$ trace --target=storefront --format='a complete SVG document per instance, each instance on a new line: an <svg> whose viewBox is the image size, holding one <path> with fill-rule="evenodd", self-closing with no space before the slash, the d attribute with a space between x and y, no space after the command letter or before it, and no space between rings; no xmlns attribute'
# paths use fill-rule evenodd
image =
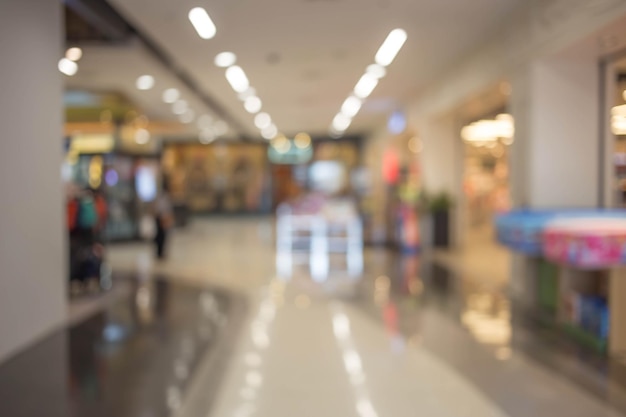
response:
<svg viewBox="0 0 626 417"><path fill-rule="evenodd" d="M267 158L267 148L266 144L240 143L218 143L207 145L196 143L178 143L173 142L163 145L162 164L168 190L172 199L175 204L187 206L192 213L236 214L268 212L271 206L269 197L270 183L270 173Z"/></svg>
<svg viewBox="0 0 626 417"><path fill-rule="evenodd" d="M487 117L474 121L462 128L461 134L464 150L463 185L464 203L462 207L465 227L465 238L473 241L493 238L493 217L507 211L511 208L509 182L509 169L510 147L514 140L514 123L512 117L508 114L498 112L495 116Z"/></svg>
<svg viewBox="0 0 626 417"><path fill-rule="evenodd" d="M128 240L151 237L152 203L158 194L160 171L158 157L154 154L135 154L115 150L115 141L112 135L76 135L67 139L68 143L66 158L63 167L63 175L66 186L67 198L73 198L87 189L102 193L107 203L107 216L102 238L108 241Z"/></svg>
<svg viewBox="0 0 626 417"><path fill-rule="evenodd" d="M626 56L609 65L608 71L607 106L610 110L606 112L610 114L610 125L607 131L610 140L608 148L612 154L611 163L607 164L610 168L609 181L611 191L608 196L610 200L608 205L618 208L626 208Z"/></svg>
<svg viewBox="0 0 626 417"><path fill-rule="evenodd" d="M421 159L420 154L423 148L422 139L410 129L403 128L400 133L392 133L386 129L369 138L363 153L364 176L368 179L361 199L364 222L365 241L370 244L387 244L408 252L414 252L422 245L422 238L420 234L419 215L424 196Z"/></svg>
<svg viewBox="0 0 626 417"><path fill-rule="evenodd" d="M311 191L320 191L331 194L349 194L357 196L362 188L358 178L360 156L359 143L359 138L349 138L341 140L336 140L325 138L319 138L314 141L306 133L300 133L291 140L281 136L273 141L268 149L268 156L271 164L272 182L272 194L275 207L285 201Z"/></svg>

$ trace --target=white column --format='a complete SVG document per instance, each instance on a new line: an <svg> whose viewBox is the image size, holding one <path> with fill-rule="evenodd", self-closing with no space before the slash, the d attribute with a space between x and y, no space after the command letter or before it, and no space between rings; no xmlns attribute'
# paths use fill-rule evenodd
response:
<svg viewBox="0 0 626 417"><path fill-rule="evenodd" d="M512 199L515 207L528 207L533 209L560 208L592 208L598 206L599 186L599 68L597 60L589 57L576 59L565 57L552 57L535 61L520 69L513 77L511 103L511 111L515 119L516 132L510 160ZM513 254L511 290L518 300L529 305L534 303L536 288L535 284L537 263L526 256Z"/></svg>
<svg viewBox="0 0 626 417"><path fill-rule="evenodd" d="M451 215L451 232L452 245L463 245L464 215L464 196L462 188L464 165L463 157L464 151L460 136L460 128L455 117L451 115L444 116L433 116L415 121L418 127L419 135L423 142L423 149L419 157L421 162L423 186L428 193L446 192L455 199L455 207Z"/></svg>
<svg viewBox="0 0 626 417"><path fill-rule="evenodd" d="M62 3L54 0L1 0L0 6L0 110L0 253L0 361L30 343L43 336L63 322L66 312L66 253L64 233L64 200L60 174L63 148L62 77L56 66L62 52Z"/></svg>
<svg viewBox="0 0 626 417"><path fill-rule="evenodd" d="M588 58L580 59L554 57L535 61L519 73L513 83L512 110L516 125L516 138L511 161L512 170L513 198L516 205L527 205L533 208L596 207L598 203L599 169L598 164L599 140L599 72L597 60Z"/></svg>

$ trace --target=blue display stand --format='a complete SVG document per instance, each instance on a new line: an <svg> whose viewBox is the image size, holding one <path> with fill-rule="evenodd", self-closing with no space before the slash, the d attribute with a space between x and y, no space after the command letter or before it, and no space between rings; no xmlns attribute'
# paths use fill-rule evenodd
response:
<svg viewBox="0 0 626 417"><path fill-rule="evenodd" d="M497 238L500 243L519 253L529 256L538 257L543 255L543 244L542 235L545 228L549 223L555 220L560 219L595 217L621 217L626 218L626 210L568 210L564 209L562 210L516 210L496 217L495 222Z"/></svg>

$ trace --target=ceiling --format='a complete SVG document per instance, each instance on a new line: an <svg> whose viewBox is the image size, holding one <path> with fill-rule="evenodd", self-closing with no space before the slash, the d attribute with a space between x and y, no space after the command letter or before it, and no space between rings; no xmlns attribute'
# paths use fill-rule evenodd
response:
<svg viewBox="0 0 626 417"><path fill-rule="evenodd" d="M420 90L493 32L524 0L180 0L109 0L109 4L138 31L154 42L175 65L174 70L164 65L138 41L119 43L84 43L79 73L67 80L70 88L117 91L124 94L153 119L176 119L169 107L161 101L161 94L167 87L179 88L196 113L228 119L232 133L259 137L253 121L225 79L224 71L213 64L214 55L224 51L234 52L263 103L263 109L270 114L280 130L288 135L303 131L316 135L326 134L333 118L367 66L373 62L376 51L391 30L401 26L408 34L408 40L384 78L354 120L348 133L365 133L379 127L391 112L418 97ZM187 17L189 9L200 5L208 11L217 28L217 35L210 41L198 37ZM154 75L156 86L148 92L135 89L135 79L142 74ZM174 73L180 70L196 83L192 92ZM210 104L216 104L219 111L213 111ZM208 101L196 96L199 91Z"/></svg>

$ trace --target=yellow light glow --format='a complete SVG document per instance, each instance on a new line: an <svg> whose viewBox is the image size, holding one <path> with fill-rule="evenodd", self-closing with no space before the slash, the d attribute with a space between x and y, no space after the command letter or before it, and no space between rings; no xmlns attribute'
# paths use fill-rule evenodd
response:
<svg viewBox="0 0 626 417"><path fill-rule="evenodd" d="M411 152L416 154L421 152L423 149L423 144L421 140L417 137L413 137L409 140L408 145L408 147Z"/></svg>
<svg viewBox="0 0 626 417"><path fill-rule="evenodd" d="M282 153L287 153L291 148L291 142L283 135L279 135L273 140L272 141L272 145L276 150L277 152Z"/></svg>
<svg viewBox="0 0 626 417"><path fill-rule="evenodd" d="M311 144L311 137L306 133L299 133L295 136L294 140L296 147L301 148L299 149L304 149L308 148Z"/></svg>
<svg viewBox="0 0 626 417"><path fill-rule="evenodd" d="M611 125L612 133L616 135L626 135L626 105L619 105L621 106L616 106L612 108L611 115L612 113L611 121Z"/></svg>
<svg viewBox="0 0 626 417"><path fill-rule="evenodd" d="M514 125L514 121L512 116L508 114L500 114L495 119L489 120L480 120L464 127L461 131L461 136L466 142L475 143L485 143L494 142L501 138L505 144L512 144L515 132Z"/></svg>
<svg viewBox="0 0 626 417"><path fill-rule="evenodd" d="M115 142L113 136L109 134L80 134L72 137L70 147L72 151L78 154L90 154L108 153L113 150Z"/></svg>
<svg viewBox="0 0 626 417"><path fill-rule="evenodd" d="M91 159L89 167L89 186L95 189L100 188L102 177L103 160L101 156L96 156Z"/></svg>

